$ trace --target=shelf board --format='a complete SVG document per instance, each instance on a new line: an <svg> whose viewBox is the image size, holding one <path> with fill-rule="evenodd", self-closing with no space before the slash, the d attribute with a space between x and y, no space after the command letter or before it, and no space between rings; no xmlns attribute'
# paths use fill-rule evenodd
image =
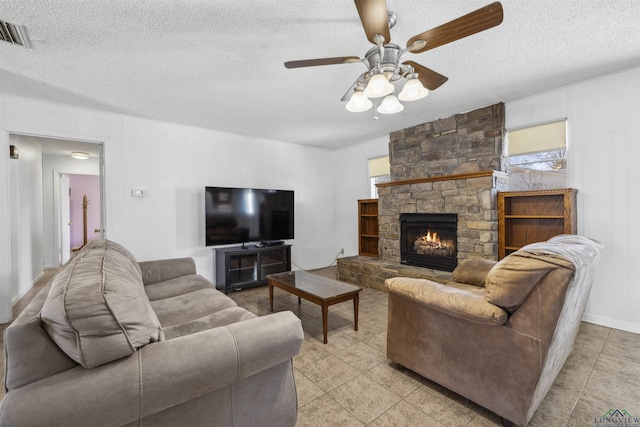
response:
<svg viewBox="0 0 640 427"><path fill-rule="evenodd" d="M378 253L361 252L359 255L363 256L367 256L376 258L378 257Z"/></svg>
<svg viewBox="0 0 640 427"><path fill-rule="evenodd" d="M505 215L504 218L507 219L565 219L564 215Z"/></svg>

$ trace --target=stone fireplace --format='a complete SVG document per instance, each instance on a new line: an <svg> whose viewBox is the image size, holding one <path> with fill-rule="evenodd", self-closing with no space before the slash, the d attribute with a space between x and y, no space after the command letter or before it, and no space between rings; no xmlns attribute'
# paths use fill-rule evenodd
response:
<svg viewBox="0 0 640 427"><path fill-rule="evenodd" d="M401 263L400 215L408 213L417 214L446 214L457 215L458 223L456 242L457 260L478 257L497 259L498 252L497 231L497 191L507 190L506 157L503 151L504 117L504 103L491 106L392 133L390 139L391 182L378 185L379 199L379 256L382 261Z"/></svg>
<svg viewBox="0 0 640 427"><path fill-rule="evenodd" d="M446 271L452 271L457 265L457 214L440 214L402 213L400 217L400 239L401 263L416 266Z"/></svg>
<svg viewBox="0 0 640 427"><path fill-rule="evenodd" d="M391 182L378 184L378 212L379 236L378 259L358 257L338 261L340 279L363 286L373 287L384 290L384 278L397 276L420 277L447 277L460 260L468 258L484 258L498 260L497 192L508 190L507 159L503 146L504 124L504 103L494 105L391 133L389 147ZM456 216L455 259L448 264L420 268L407 265L402 252L401 217L405 214L447 214Z"/></svg>

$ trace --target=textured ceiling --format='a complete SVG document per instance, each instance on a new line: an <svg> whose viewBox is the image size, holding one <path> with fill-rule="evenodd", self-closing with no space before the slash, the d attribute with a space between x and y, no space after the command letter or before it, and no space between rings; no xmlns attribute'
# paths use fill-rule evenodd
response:
<svg viewBox="0 0 640 427"><path fill-rule="evenodd" d="M0 0L0 18L26 27L33 48L27 49L0 42L0 92L180 123L240 134L301 144L332 148L346 146L384 136L393 131L501 101L505 102L561 86L640 65L640 0L523 1L503 0L504 20L500 26L418 55L406 54L402 60L413 60L449 77L449 81L426 98L407 105L402 113L373 120L373 112L349 113L340 99L365 68L360 63L285 70L284 61L339 56L363 56L372 45L367 42L353 0L302 1L298 0L211 1L193 0L168 1L108 0ZM491 0L387 0L387 8L398 15L398 23L391 31L392 41L402 46L412 36L484 6Z"/></svg>

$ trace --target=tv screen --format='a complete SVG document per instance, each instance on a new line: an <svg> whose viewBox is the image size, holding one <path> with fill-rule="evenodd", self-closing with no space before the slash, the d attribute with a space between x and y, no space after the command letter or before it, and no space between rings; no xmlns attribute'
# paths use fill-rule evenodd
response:
<svg viewBox="0 0 640 427"><path fill-rule="evenodd" d="M205 220L206 246L212 246L239 243L294 239L294 191L285 190L215 187L214 187L205 187Z"/></svg>

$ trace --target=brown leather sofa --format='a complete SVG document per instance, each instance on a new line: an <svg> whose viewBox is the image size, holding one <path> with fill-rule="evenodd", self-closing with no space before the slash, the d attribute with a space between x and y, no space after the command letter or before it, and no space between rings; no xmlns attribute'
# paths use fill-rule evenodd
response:
<svg viewBox="0 0 640 427"><path fill-rule="evenodd" d="M418 373L492 411L502 418L504 424L526 425L542 402L573 347L602 247L599 243L581 236L561 235L544 242L528 245L498 262L483 260L462 261L453 274L453 281L445 283L413 278L393 278L385 281L389 292L389 309L387 343L387 354L389 359Z"/></svg>

